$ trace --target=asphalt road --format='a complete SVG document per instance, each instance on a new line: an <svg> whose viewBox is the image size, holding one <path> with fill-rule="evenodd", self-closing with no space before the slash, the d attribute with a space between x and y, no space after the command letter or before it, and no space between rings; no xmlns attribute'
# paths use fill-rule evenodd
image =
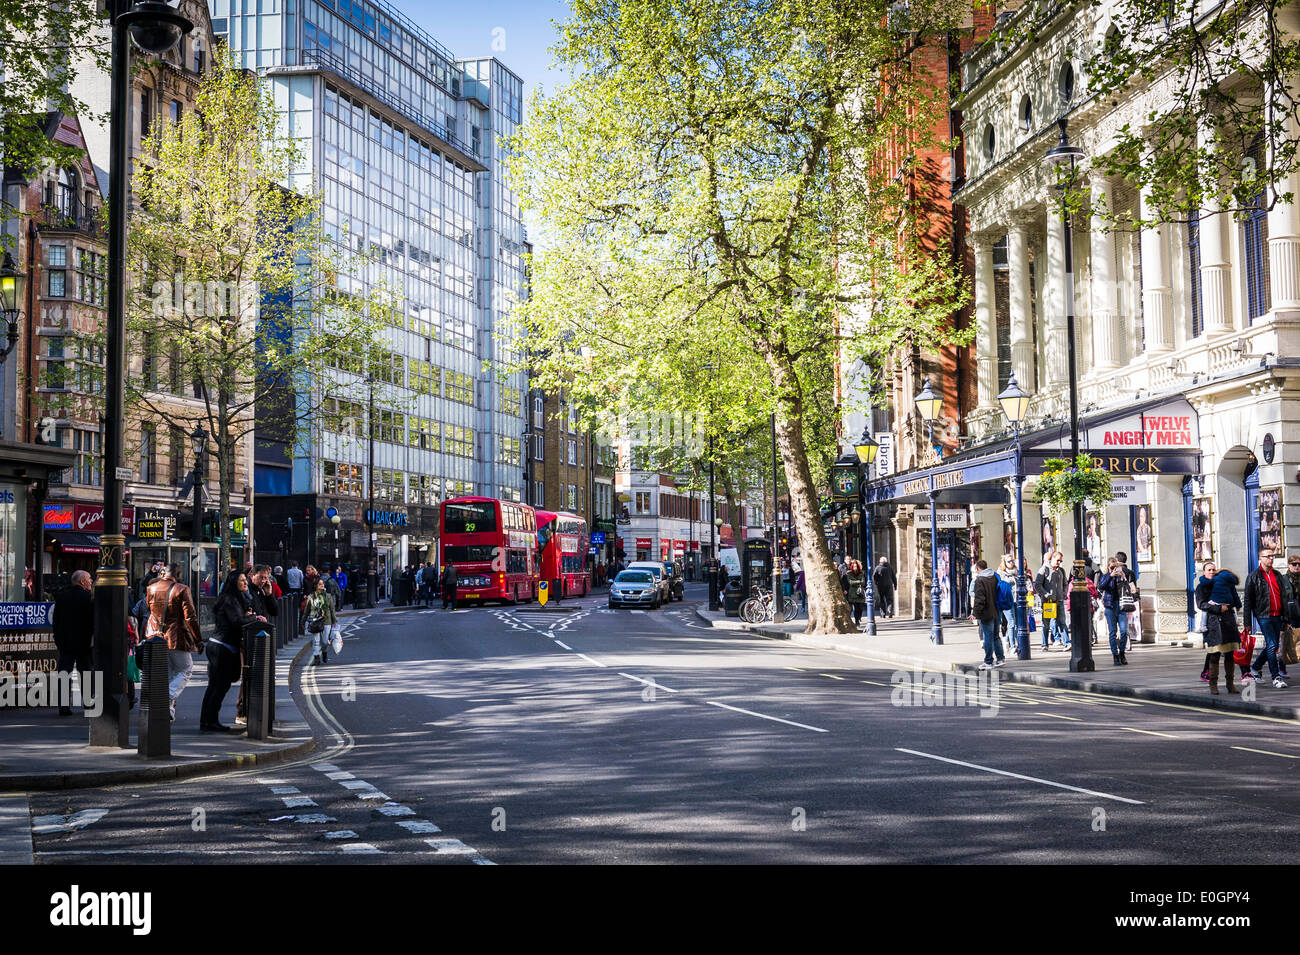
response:
<svg viewBox="0 0 1300 955"><path fill-rule="evenodd" d="M923 674L900 675L893 664L710 629L693 616L694 586L685 603L649 612L604 610L604 596L565 602L568 613L543 615L527 607L376 613L351 621L345 652L326 666L306 670L296 692L324 742L318 752L298 763L165 785L32 795L33 816L76 816L84 827L34 833L37 864L150 862L509 863L1238 863L1289 862L1300 827L1300 797L1294 784L1300 753L1300 727L1282 721L1011 684L974 690L925 685Z"/></svg>

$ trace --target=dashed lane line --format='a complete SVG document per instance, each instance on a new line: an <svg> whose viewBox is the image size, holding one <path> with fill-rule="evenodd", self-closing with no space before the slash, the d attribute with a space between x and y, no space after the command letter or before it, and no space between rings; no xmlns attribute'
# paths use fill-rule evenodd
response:
<svg viewBox="0 0 1300 955"><path fill-rule="evenodd" d="M1234 745L1231 748L1238 750L1290 759L1295 759L1300 758L1300 756L1290 754L1286 754Z"/></svg>
<svg viewBox="0 0 1300 955"><path fill-rule="evenodd" d="M704 701L710 705L756 717L808 730L820 733L828 733L828 730L764 714L712 700Z"/></svg>
<svg viewBox="0 0 1300 955"><path fill-rule="evenodd" d="M1045 712L1037 715L1064 720L1080 722L1085 721L1080 718L1073 717L1062 714Z"/></svg>
<svg viewBox="0 0 1300 955"><path fill-rule="evenodd" d="M1025 775L941 756L899 747L895 747L896 751L981 771L1098 797L1135 805L1145 805L1144 802L1116 795L1074 786L1040 778Z"/></svg>
<svg viewBox="0 0 1300 955"><path fill-rule="evenodd" d="M665 686L654 681L642 678L620 671L618 675L639 683L645 686L671 693L676 693L680 690Z"/></svg>
<svg viewBox="0 0 1300 955"><path fill-rule="evenodd" d="M1179 739L1179 736L1172 734L1125 726L1120 728L1133 732L1141 734L1167 738L1174 739Z"/></svg>

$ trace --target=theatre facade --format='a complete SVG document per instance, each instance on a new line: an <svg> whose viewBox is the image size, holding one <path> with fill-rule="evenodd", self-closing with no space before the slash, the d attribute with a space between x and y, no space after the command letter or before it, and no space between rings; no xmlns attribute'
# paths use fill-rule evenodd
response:
<svg viewBox="0 0 1300 955"><path fill-rule="evenodd" d="M962 122L965 166L954 198L964 209L973 256L977 407L964 416L962 449L930 467L896 474L871 484L877 528L884 517L900 566L900 587L911 589L913 616L929 615L931 503L938 533L945 613L964 616L971 563L981 556L992 565L1024 535L1026 563L1035 572L1052 546L1072 558L1075 528L1069 514L1058 523L1035 502L1035 476L1049 457L1069 457L1068 302L1074 301L1080 447L1112 475L1115 500L1086 510L1084 538L1094 562L1123 550L1140 576L1144 640L1186 637L1193 612L1191 594L1200 562L1210 559L1245 578L1263 549L1300 551L1300 213L1300 177L1291 176L1244 214L1205 208L1193 222L1161 222L1150 228L1116 226L1105 210L1155 220L1150 190L1102 173L1093 161L1114 148L1116 131L1164 107L1158 80L1120 101L1089 95L1085 64L1112 27L1109 3L1083 7L1063 6L1038 29L1034 42L988 42L961 59L962 87L951 106ZM1066 234L1046 153L1058 143L1060 117L1084 155L1077 172L1088 199L1071 221L1072 285L1066 289ZM1012 375L1032 399L1021 433L1026 474L1023 528L1014 523L1014 480L996 468L977 469L1015 446L996 399ZM927 481L942 482L932 503ZM1028 17L1032 4L1009 16Z"/></svg>

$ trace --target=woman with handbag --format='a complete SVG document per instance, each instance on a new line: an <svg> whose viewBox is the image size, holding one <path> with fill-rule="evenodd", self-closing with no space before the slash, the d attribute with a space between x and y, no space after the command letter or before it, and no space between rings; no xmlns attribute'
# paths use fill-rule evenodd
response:
<svg viewBox="0 0 1300 955"><path fill-rule="evenodd" d="M341 638L338 634L338 619L332 596L328 593L323 580L317 580L316 590L308 596L306 608L307 620L306 629L312 635L313 645L313 666L319 665L328 661L328 652L335 639L341 644Z"/></svg>
<svg viewBox="0 0 1300 955"><path fill-rule="evenodd" d="M1233 683L1234 665L1234 652L1241 646L1235 611L1243 605L1237 590L1238 579L1232 571L1225 568L1213 574L1213 562L1205 562L1203 575L1196 589L1197 607L1206 611L1203 642L1207 655L1206 662L1211 695L1220 695L1217 685L1220 655L1223 661L1227 691L1232 695L1238 692ZM1209 583L1207 597L1203 585Z"/></svg>
<svg viewBox="0 0 1300 955"><path fill-rule="evenodd" d="M239 571L230 571L213 606L216 623L216 635L206 641L206 654L208 662L208 685L202 702L200 731L230 732L232 728L219 722L219 715L222 704L231 686L241 675L240 655L245 630L250 623L256 623L247 576Z"/></svg>
<svg viewBox="0 0 1300 955"><path fill-rule="evenodd" d="M1134 580L1126 565L1126 556L1121 552L1109 558L1106 570L1098 584L1106 617L1110 645L1114 665L1127 664L1126 651L1130 617L1137 609Z"/></svg>

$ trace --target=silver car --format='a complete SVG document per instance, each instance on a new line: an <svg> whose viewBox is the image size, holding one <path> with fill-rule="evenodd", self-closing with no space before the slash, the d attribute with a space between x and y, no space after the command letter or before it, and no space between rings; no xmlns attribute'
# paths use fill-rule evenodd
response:
<svg viewBox="0 0 1300 955"><path fill-rule="evenodd" d="M659 590L653 575L646 569L627 569L618 574L609 587L608 605L611 609L621 606L643 606L654 610L659 604Z"/></svg>
<svg viewBox="0 0 1300 955"><path fill-rule="evenodd" d="M650 561L640 561L629 564L625 570L641 570L648 571L653 575L658 593L660 602L667 603L671 601L670 584L662 563Z"/></svg>

